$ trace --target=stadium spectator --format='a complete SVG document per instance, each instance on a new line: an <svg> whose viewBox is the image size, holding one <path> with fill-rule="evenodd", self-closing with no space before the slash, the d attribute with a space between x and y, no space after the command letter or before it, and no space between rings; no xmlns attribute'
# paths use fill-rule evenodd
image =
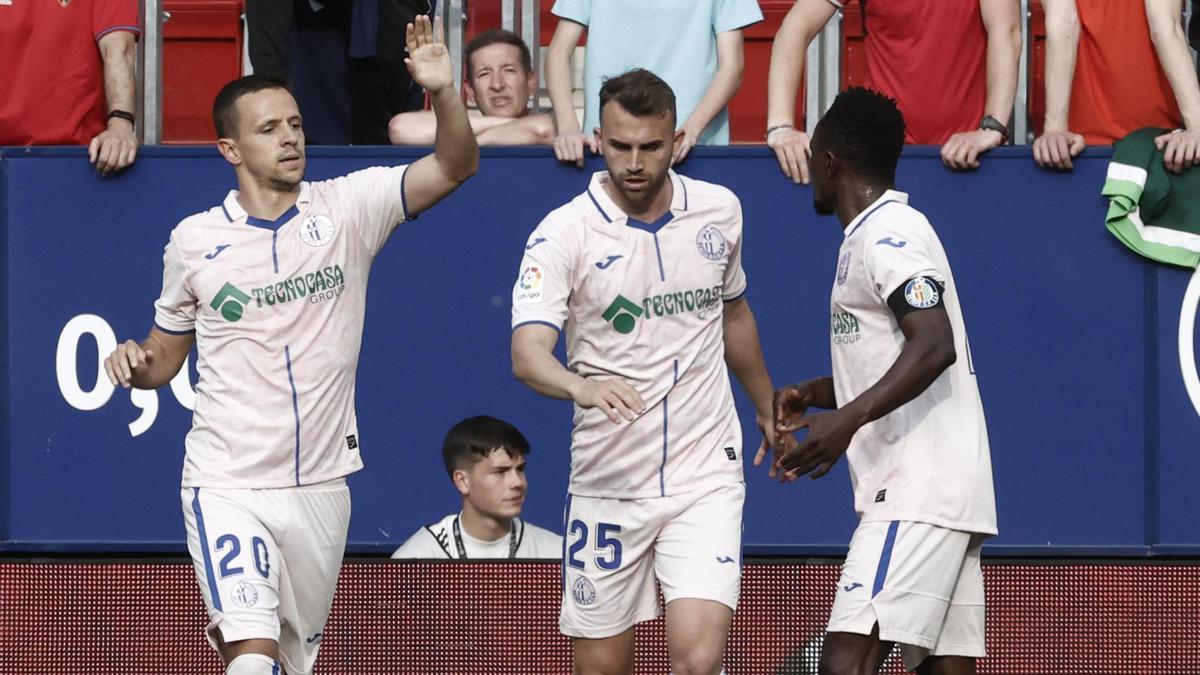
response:
<svg viewBox="0 0 1200 675"><path fill-rule="evenodd" d="M388 144L388 121L397 113L421 108L425 93L414 83L404 63L405 27L419 15L431 13L430 0L247 0L247 44L253 72L288 82L302 109L309 144Z"/></svg>
<svg viewBox="0 0 1200 675"><path fill-rule="evenodd" d="M597 153L599 144L593 133L600 125L599 91L604 80L635 68L645 68L663 78L676 94L683 138L676 146L673 162L681 162L695 145L723 145L729 142L728 104L741 84L744 66L742 29L763 19L756 0L660 0L651 4L634 0L557 0L551 11L560 18L546 55L546 77L558 132L554 143L556 158L582 165L585 145ZM570 71L571 54L586 27L588 34L584 68L584 124L582 132L574 109Z"/></svg>
<svg viewBox="0 0 1200 675"><path fill-rule="evenodd" d="M1009 140L1021 45L1019 0L874 0L862 3L867 71L864 85L896 100L908 124L904 142L912 144L940 144L943 163L953 169L978 168L980 155ZM794 119L795 100L805 65L806 48L832 16L846 4L840 0L797 0L784 20L772 49L768 94L767 144L774 150L783 172L796 183L808 183L807 159L811 151L809 137Z"/></svg>
<svg viewBox="0 0 1200 675"><path fill-rule="evenodd" d="M463 420L450 429L443 442L442 457L449 477L462 498L461 510L417 531L392 554L392 558L477 559L515 558L530 559L557 559L561 556L562 538L558 535L519 519L527 491L526 458L530 450L529 443L519 430L503 420L488 416L477 416Z"/></svg>
<svg viewBox="0 0 1200 675"><path fill-rule="evenodd" d="M528 105L531 93L537 92L537 73L533 70L529 46L517 35L507 30L490 30L479 34L468 43L465 50L467 78L465 84L468 98L476 103L482 115L470 117L479 145L523 145L552 144L555 138L553 117L548 113L531 114ZM399 145L430 145L435 141L436 119L432 111L417 111L397 114L388 125L390 142Z"/></svg>
<svg viewBox="0 0 1200 675"><path fill-rule="evenodd" d="M88 145L89 161L105 176L130 166L136 159L139 144L135 133L135 43L138 32L137 2L133 0L74 0L70 2L0 2L0 63L4 64L0 87L0 145Z"/></svg>
<svg viewBox="0 0 1200 675"><path fill-rule="evenodd" d="M1182 0L1150 0L1106 3L1069 0L1043 0L1046 14L1046 108L1042 135L1034 143L1034 158L1041 166L1072 169L1071 159L1087 145L1108 145L1145 126L1176 129L1155 139L1159 150L1165 150L1164 164L1175 173L1200 162L1200 87L1182 23Z"/></svg>

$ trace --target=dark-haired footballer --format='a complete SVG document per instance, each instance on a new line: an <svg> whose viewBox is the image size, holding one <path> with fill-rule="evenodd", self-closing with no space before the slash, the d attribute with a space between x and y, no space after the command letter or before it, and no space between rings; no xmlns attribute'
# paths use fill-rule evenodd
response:
<svg viewBox="0 0 1200 675"><path fill-rule="evenodd" d="M566 522L561 631L572 638L576 674L632 673L635 625L660 615L656 580L666 601L666 638L673 673L713 675L721 671L728 630L739 598L743 501L742 435L728 373L736 374L756 408L759 425L772 443L771 385L760 346L756 323L745 295L747 284L742 264L743 226L740 200L725 187L685 177L670 170L673 153L683 134L677 130L674 92L661 78L640 68L606 81L600 91L600 126L596 136L608 169L594 173L586 190L546 216L529 237L513 293L513 373L540 394L575 402ZM553 351L564 329L568 364L560 362Z"/></svg>
<svg viewBox="0 0 1200 675"><path fill-rule="evenodd" d="M526 467L530 446L523 434L511 424L494 417L482 415L461 420L448 431L442 446L442 457L448 475L462 499L461 510L416 531L390 557L397 559L555 559L561 555L562 537L519 518L528 488Z"/></svg>
<svg viewBox="0 0 1200 675"><path fill-rule="evenodd" d="M282 84L258 75L227 83L215 100L213 113L221 155L234 167L238 186L220 205L184 219L172 232L164 253L163 289L155 307L155 324L145 342L124 341L104 362L112 383L151 390L169 382L180 370L194 341L197 347L199 380L192 426L187 436L181 496L189 551L209 617L208 637L225 662L227 675L275 675L312 673L339 574L350 516L350 494L344 477L362 468L354 396L370 266L397 225L436 204L475 172L479 153L463 105L453 88L449 53L424 16L407 27L408 66L414 80L429 92L440 121L435 152L407 166L369 168L327 181L303 182L306 160L302 121L295 99Z"/></svg>
<svg viewBox="0 0 1200 675"><path fill-rule="evenodd" d="M894 101L867 89L853 88L841 93L815 129L810 162L814 207L820 215L835 214L845 230L831 296L832 375L781 388L775 396L775 421L780 435L807 428L806 438L771 464L771 474L790 481L809 472L814 479L826 474L843 454L847 455L860 524L853 536L836 593L819 672L830 675L876 673L896 643L901 644L906 668L923 674L974 674L976 657L984 656L984 589L980 561L981 541L997 532L989 443L957 290L944 249L926 217L908 204L908 195L895 189L895 172L904 139L904 120ZM811 408L827 408L832 412L807 412Z"/></svg>

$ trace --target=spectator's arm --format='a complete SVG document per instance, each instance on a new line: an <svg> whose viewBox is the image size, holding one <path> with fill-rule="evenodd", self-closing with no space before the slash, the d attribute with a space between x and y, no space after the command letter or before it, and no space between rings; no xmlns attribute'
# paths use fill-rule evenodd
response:
<svg viewBox="0 0 1200 675"><path fill-rule="evenodd" d="M388 130L390 143L397 145L409 145L427 146L435 144L437 127L436 114L432 111L415 111L397 114L389 121ZM469 124L477 137L481 134L495 127L512 122L512 118L479 115L468 117Z"/></svg>
<svg viewBox="0 0 1200 675"><path fill-rule="evenodd" d="M575 113L572 96L571 57L584 29L583 25L574 21L560 18L547 51L545 66L546 81L558 134L554 142L555 155L559 160L573 162L582 168L585 144L595 153L598 148L590 130L581 131L579 121Z"/></svg>
<svg viewBox="0 0 1200 675"><path fill-rule="evenodd" d="M808 183L809 140L803 129L803 123L797 128L794 114L797 94L805 68L807 47L837 10L837 6L828 0L797 0L784 19L773 43L769 71L768 92L767 143L774 151L785 175L796 183Z"/></svg>
<svg viewBox="0 0 1200 675"><path fill-rule="evenodd" d="M478 142L482 145L511 146L518 145L552 145L555 140L555 130L553 118L550 114L534 114L515 119L505 118L489 118L500 122L481 132L477 131Z"/></svg>
<svg viewBox="0 0 1200 675"><path fill-rule="evenodd" d="M984 113L993 117L1012 130L1012 111L1016 93L1021 46L1020 9L1019 0L980 0L982 18L987 35L986 70L987 90ZM952 135L942 148L943 164L952 169L973 169L979 166L979 156L1004 142L1000 131L975 129L961 131Z"/></svg>
<svg viewBox="0 0 1200 675"><path fill-rule="evenodd" d="M1045 97L1046 108L1042 136L1036 139L1033 145L1034 160L1041 166L1069 170L1073 168L1071 159L1085 147L1084 137L1069 130L1070 99L1077 56L1077 50L1080 34L1080 25L1075 0L1042 0L1045 9L1046 35Z"/></svg>
<svg viewBox="0 0 1200 675"><path fill-rule="evenodd" d="M134 64L136 51L134 34L125 30L115 30L102 36L97 43L103 64L104 86L108 112L120 110L132 113L136 110ZM138 143L132 122L115 117L107 120L107 128L89 142L89 160L101 173L106 175L124 169L133 163L136 158Z"/></svg>
<svg viewBox="0 0 1200 675"><path fill-rule="evenodd" d="M712 121L729 103L736 93L742 81L744 71L743 34L740 28L719 33L716 37L717 46L718 68L712 80L700 102L680 127L684 132L683 138L675 146L673 164L682 161L696 144L704 131Z"/></svg>
<svg viewBox="0 0 1200 675"><path fill-rule="evenodd" d="M1184 130L1161 136L1156 141L1158 148L1165 149L1164 162L1168 169L1178 173L1189 167L1200 163L1200 85L1197 81L1195 63L1191 60L1187 40L1182 27L1182 0L1145 0L1145 8L1151 36L1160 64L1168 79L1183 118Z"/></svg>

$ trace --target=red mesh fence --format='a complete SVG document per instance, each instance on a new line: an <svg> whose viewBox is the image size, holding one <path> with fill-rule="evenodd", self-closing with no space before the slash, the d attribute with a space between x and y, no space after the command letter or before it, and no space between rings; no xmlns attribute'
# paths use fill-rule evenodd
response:
<svg viewBox="0 0 1200 675"><path fill-rule="evenodd" d="M316 673L451 673L455 674L570 673L570 646L556 630L561 581L558 565L545 563L441 564L346 561ZM984 562L988 599L988 657L980 662L979 673L1004 674L1200 673L1200 565ZM206 616L189 562L0 562L0 673L45 674L223 673L218 660L201 635ZM735 618L726 661L729 674L813 674L839 568L828 561L752 562L745 569L741 606ZM661 620L639 628L636 672L661 674L669 672ZM894 655L884 672L902 673Z"/></svg>

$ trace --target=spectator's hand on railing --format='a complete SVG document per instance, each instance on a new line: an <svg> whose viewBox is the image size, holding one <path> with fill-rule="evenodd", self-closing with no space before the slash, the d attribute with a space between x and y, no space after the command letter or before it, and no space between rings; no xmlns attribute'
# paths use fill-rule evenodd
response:
<svg viewBox="0 0 1200 675"><path fill-rule="evenodd" d="M766 141L769 147L775 152L777 159L784 174L796 184L809 184L808 160L811 154L810 141L808 135L802 131L787 126L776 128L767 134Z"/></svg>
<svg viewBox="0 0 1200 675"><path fill-rule="evenodd" d="M553 143L556 159L565 162L574 162L577 166L582 167L584 163L584 146L589 147L593 154L599 151L597 144L594 138L574 129L569 129L559 133Z"/></svg>
<svg viewBox="0 0 1200 675"><path fill-rule="evenodd" d="M89 160L102 175L109 175L127 168L135 161L138 148L138 141L134 133L132 124L126 120L114 117L110 119L106 130L94 137L89 145Z"/></svg>
<svg viewBox="0 0 1200 675"><path fill-rule="evenodd" d="M672 158L672 165L677 164L685 159L697 143L700 133L685 124L680 130L683 132L683 138L676 144Z"/></svg>
<svg viewBox="0 0 1200 675"><path fill-rule="evenodd" d="M1038 165L1047 168L1056 168L1062 170L1072 170L1073 166L1071 159L1079 154L1085 148L1085 141L1082 135L1068 131L1049 131L1036 139L1033 145L1033 152L1034 158Z"/></svg>
<svg viewBox="0 0 1200 675"><path fill-rule="evenodd" d="M1155 140L1156 148L1164 151L1164 164L1171 172L1180 173L1191 167L1200 163L1200 131L1183 129L1177 129L1172 132L1158 136Z"/></svg>
<svg viewBox="0 0 1200 675"><path fill-rule="evenodd" d="M979 165L979 157L985 152L1001 144L1003 137L1000 132L988 129L979 129L970 131L959 132L951 136L942 147L941 155L944 165L951 169L960 170L976 169Z"/></svg>
<svg viewBox="0 0 1200 675"><path fill-rule="evenodd" d="M404 61L415 82L424 88L431 95L453 85L453 71L448 49L445 47L443 31L440 20L432 25L428 16L418 15L413 23L408 24L406 28L406 44L408 56Z"/></svg>

